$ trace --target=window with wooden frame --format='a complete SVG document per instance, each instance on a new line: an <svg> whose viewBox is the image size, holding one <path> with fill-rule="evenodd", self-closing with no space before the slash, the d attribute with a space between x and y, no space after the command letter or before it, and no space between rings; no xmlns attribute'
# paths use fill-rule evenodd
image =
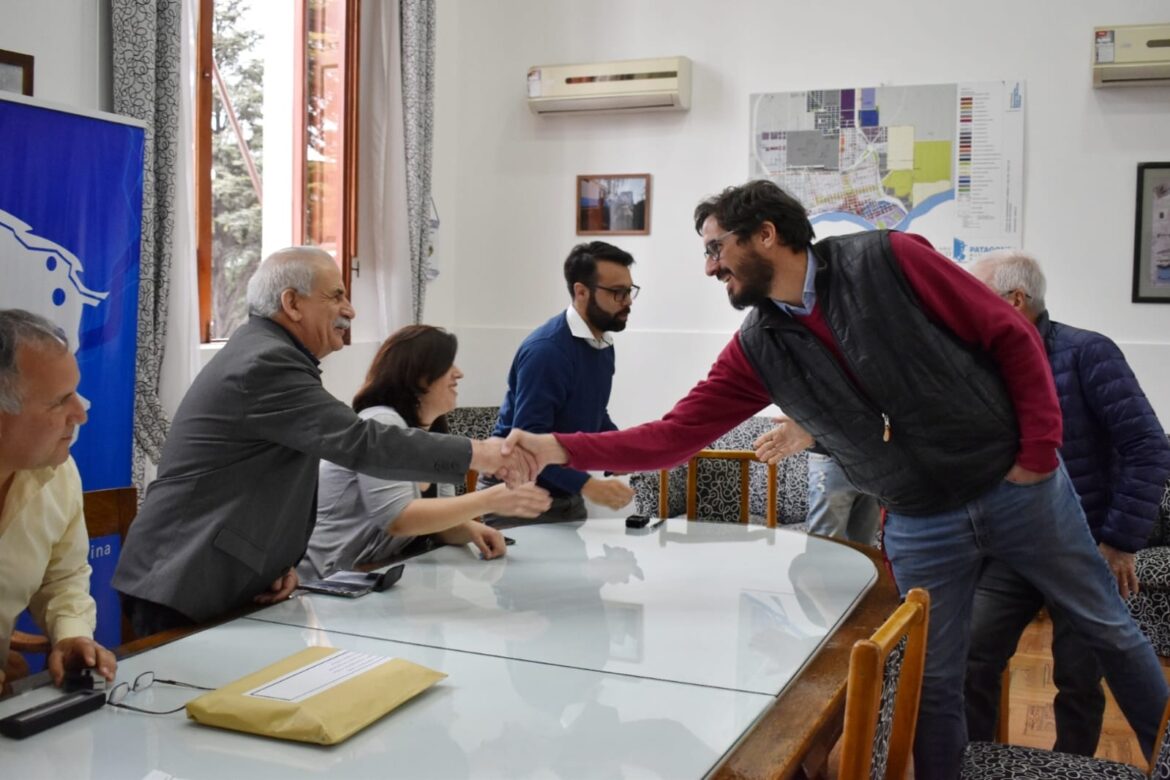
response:
<svg viewBox="0 0 1170 780"><path fill-rule="evenodd" d="M200 0L197 52L196 143L197 257L201 341L225 340L246 318L246 284L263 256L289 245L316 245L331 253L338 263L348 289L352 256L356 253L358 84L360 0Z"/></svg>

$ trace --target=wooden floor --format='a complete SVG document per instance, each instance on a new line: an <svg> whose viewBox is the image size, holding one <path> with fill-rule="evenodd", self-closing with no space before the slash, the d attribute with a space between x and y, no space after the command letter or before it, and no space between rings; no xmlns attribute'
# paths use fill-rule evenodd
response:
<svg viewBox="0 0 1170 780"><path fill-rule="evenodd" d="M1042 614L1028 627L1012 660L1011 713L1009 724L1010 743L1050 749L1055 739L1055 728L1052 705L1055 688L1052 682L1052 661L1050 652L1051 622ZM1097 756L1146 768L1146 764L1138 746L1137 740L1106 686L1106 711ZM1163 674L1170 681L1170 660L1162 658Z"/></svg>
<svg viewBox="0 0 1170 780"><path fill-rule="evenodd" d="M1050 750L1055 740L1055 726L1052 703L1056 691L1052 682L1051 623L1043 613L1028 627L1011 662L1012 681L1010 695L1009 743ZM1144 771L1146 764L1140 753L1137 740L1106 686L1107 703L1097 756L1138 766ZM836 778L837 757L835 752L830 758L829 777ZM1170 681L1170 659L1162 658L1163 674Z"/></svg>

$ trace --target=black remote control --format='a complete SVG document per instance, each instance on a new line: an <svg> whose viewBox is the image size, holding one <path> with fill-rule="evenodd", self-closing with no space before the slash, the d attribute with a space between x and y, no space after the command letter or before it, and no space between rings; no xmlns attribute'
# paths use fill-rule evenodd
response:
<svg viewBox="0 0 1170 780"><path fill-rule="evenodd" d="M38 733L59 724L101 708L105 702L105 693L101 691L83 690L71 693L11 715L0 720L0 734L15 739L21 739Z"/></svg>

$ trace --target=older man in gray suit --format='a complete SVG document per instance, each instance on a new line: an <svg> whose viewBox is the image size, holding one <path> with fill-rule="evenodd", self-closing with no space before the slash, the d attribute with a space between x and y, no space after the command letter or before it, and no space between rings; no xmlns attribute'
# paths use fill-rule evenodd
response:
<svg viewBox="0 0 1170 780"><path fill-rule="evenodd" d="M287 597L299 583L294 568L304 552L314 524L318 463L323 458L353 470L387 479L458 482L469 468L503 475L510 483L526 481L537 472L529 455L501 457L500 440L476 441L363 420L321 386L319 359L342 348L354 312L333 259L320 248L296 247L278 251L264 260L247 287L250 317L197 377L179 407L163 451L158 474L127 537L113 582L124 597L124 609L138 635L209 621L251 603L270 603Z"/></svg>

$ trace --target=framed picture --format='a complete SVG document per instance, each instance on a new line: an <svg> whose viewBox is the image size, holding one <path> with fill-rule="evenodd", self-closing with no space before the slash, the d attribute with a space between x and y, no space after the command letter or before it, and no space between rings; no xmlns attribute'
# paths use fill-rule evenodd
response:
<svg viewBox="0 0 1170 780"><path fill-rule="evenodd" d="M613 174L609 175L578 175L576 185L576 222L578 235L647 235L650 231L650 174Z"/></svg>
<svg viewBox="0 0 1170 780"><path fill-rule="evenodd" d="M1138 164L1137 189L1137 205L1134 250L1133 302L1170 303L1170 162L1151 162Z"/></svg>
<svg viewBox="0 0 1170 780"><path fill-rule="evenodd" d="M33 56L0 49L0 91L14 92L28 96L33 96Z"/></svg>

